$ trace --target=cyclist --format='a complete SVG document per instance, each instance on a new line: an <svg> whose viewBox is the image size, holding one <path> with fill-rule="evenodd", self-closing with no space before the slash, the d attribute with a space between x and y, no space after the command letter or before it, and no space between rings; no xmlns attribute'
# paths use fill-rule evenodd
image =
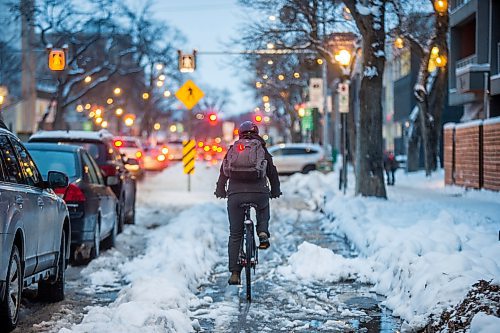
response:
<svg viewBox="0 0 500 333"><path fill-rule="evenodd" d="M266 143L259 135L258 127L252 121L244 121L239 128L239 133L240 139L256 139L260 141L265 151L265 158L267 161L266 175L269 180L270 186L270 190L266 177L255 180L243 181L245 180L230 179L225 175L221 166L219 177L216 186L215 196L218 198L228 198L227 207L230 226L230 233L228 245L229 263L229 270L232 274L227 282L231 285L241 284L240 275L242 268L238 263L238 258L241 241L244 230L244 209L239 206L243 203L253 203L257 205L256 212L256 216L257 224L256 229L260 244L258 249L267 249L270 245L269 239L270 235L268 228L270 216L269 198L278 198L281 194L279 177L271 156L265 147ZM226 183L229 181L226 192Z"/></svg>

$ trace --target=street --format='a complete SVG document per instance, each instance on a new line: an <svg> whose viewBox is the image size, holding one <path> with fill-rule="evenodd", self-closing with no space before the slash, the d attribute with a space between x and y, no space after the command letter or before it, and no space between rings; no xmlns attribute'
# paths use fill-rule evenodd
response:
<svg viewBox="0 0 500 333"><path fill-rule="evenodd" d="M349 258L357 256L356 251L350 247L345 238L321 230L322 214L311 209L311 203L294 196L272 201L272 245L268 252L260 251L260 261L256 271L253 303L247 303L242 287L227 286L227 224L223 201L212 199L210 188L215 179L217 168L200 166L200 172L194 176L194 193L188 194L182 181L168 182L180 168L176 165L160 174L148 175L140 185L138 194L137 225L127 227L119 237L116 248L107 251L87 266L69 267L67 277L67 296L63 302L47 305L36 300L34 291L29 290L21 312L20 325L14 332L65 332L69 329L78 332L103 332L115 325L119 327L126 323L121 320L110 326L114 315L120 315L125 302L132 306L134 294L147 303L153 304L172 297L171 293L177 286L161 286L161 276L157 275L158 266L171 264L180 266L199 265L200 269L194 268L198 285L184 286L190 290L174 296L175 302L181 314L164 317L162 325L156 318L154 326L164 326L166 331L190 331L189 326L196 331L213 332L309 332L313 331L324 332L358 331L365 327L365 332L393 332L401 325L381 303L384 298L372 292L370 285L348 278L335 282L296 282L280 272L298 246L304 242L330 249ZM201 255L196 258L185 258L184 264L172 258L179 253L162 253L162 248L152 248L149 242L159 234L165 236L164 243L176 236L159 231L179 222L175 219L194 209L200 213L206 212L219 220L214 223L195 218L186 222L199 224L201 230L195 227L192 231L198 236L204 225L210 227L208 249L200 248L186 255ZM136 314L136 328L128 327L127 332L136 332L141 325L138 320L144 320L143 325L151 325L150 313L144 318ZM136 292L130 284L145 283ZM192 204L182 199L190 196L194 198ZM94 317L77 326L85 316ZM155 291L161 294L164 287L166 293L156 299ZM175 247L182 249L190 244L183 244ZM157 254L149 257L152 250ZM184 235L184 240L193 236ZM151 262L157 259L165 262ZM108 314L106 307L112 308Z"/></svg>

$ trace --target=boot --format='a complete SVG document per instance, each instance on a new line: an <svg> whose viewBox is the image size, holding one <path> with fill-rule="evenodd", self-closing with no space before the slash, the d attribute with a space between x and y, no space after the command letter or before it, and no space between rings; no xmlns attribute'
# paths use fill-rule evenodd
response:
<svg viewBox="0 0 500 333"><path fill-rule="evenodd" d="M228 284L231 285L239 285L241 284L240 273L239 271L233 271L231 274L230 279L229 277Z"/></svg>
<svg viewBox="0 0 500 333"><path fill-rule="evenodd" d="M270 244L268 236L265 232L261 232L258 234L259 240L259 249L264 250L270 247Z"/></svg>

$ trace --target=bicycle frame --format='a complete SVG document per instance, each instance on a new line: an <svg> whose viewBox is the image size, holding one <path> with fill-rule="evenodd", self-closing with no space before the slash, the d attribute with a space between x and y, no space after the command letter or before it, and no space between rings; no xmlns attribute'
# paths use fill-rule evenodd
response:
<svg viewBox="0 0 500 333"><path fill-rule="evenodd" d="M245 204L241 207L245 209L244 219L244 223L245 231L242 238L240 249L239 264L245 268L246 278L247 300L251 301L251 268L253 268L255 273L255 269L258 262L258 249L256 245L255 237L254 232L254 223L252 220L250 215L252 207L256 208L256 205L252 204Z"/></svg>

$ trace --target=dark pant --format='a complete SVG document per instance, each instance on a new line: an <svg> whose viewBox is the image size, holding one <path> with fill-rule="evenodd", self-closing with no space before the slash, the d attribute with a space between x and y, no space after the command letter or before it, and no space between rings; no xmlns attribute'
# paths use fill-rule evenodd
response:
<svg viewBox="0 0 500 333"><path fill-rule="evenodd" d="M395 183L395 169L390 169L392 170L386 170L387 180L387 184L390 185L394 185Z"/></svg>
<svg viewBox="0 0 500 333"><path fill-rule="evenodd" d="M266 232L269 237L270 235L268 229L270 216L269 199L269 194L265 193L235 193L228 196L227 206L230 225L230 233L228 245L229 265L229 271L241 271L242 267L237 263L240 246L244 231L244 209L239 206L243 203L253 203L257 205L256 214L257 224L256 229L258 234L261 232Z"/></svg>

